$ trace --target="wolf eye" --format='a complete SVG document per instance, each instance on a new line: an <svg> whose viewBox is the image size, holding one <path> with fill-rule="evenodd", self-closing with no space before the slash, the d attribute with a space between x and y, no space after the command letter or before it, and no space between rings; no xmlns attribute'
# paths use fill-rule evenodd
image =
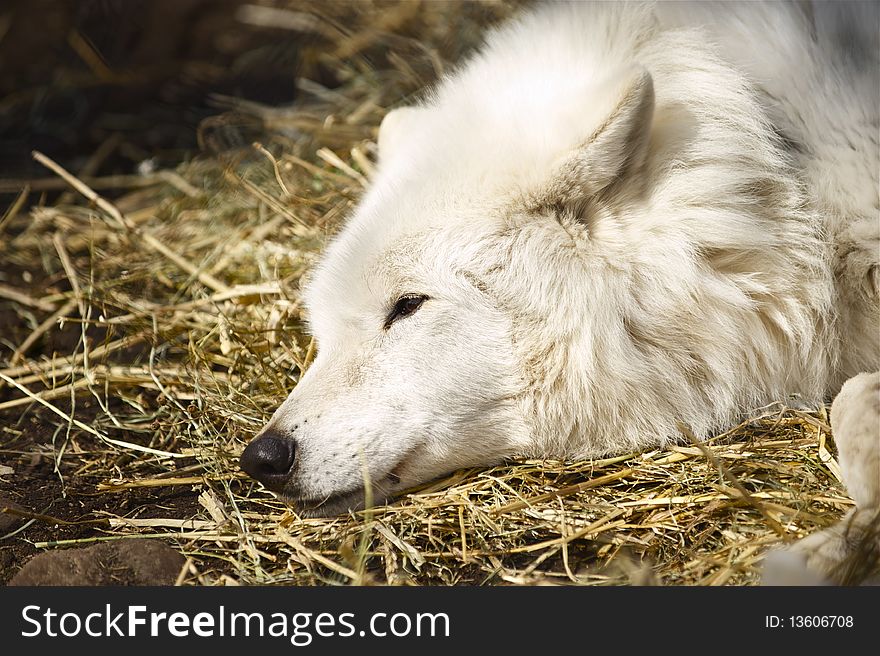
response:
<svg viewBox="0 0 880 656"><path fill-rule="evenodd" d="M386 318L384 325L384 329L388 329L394 322L401 318L414 314L428 297L423 295L406 295L399 298L391 311Z"/></svg>

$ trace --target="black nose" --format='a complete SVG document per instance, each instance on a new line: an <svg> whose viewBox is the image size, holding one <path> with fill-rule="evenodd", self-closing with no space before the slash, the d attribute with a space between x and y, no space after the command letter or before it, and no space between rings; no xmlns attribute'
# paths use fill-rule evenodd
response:
<svg viewBox="0 0 880 656"><path fill-rule="evenodd" d="M245 449L240 458L240 466L249 475L262 483L270 489L278 491L283 487L289 476L294 460L294 445L291 441L275 435L267 433L253 440Z"/></svg>

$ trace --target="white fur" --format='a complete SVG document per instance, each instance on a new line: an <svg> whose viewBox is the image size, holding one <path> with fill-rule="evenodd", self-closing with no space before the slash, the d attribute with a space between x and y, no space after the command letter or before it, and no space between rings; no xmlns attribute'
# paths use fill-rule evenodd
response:
<svg viewBox="0 0 880 656"><path fill-rule="evenodd" d="M795 396L808 405L828 399L850 375L880 367L878 316L880 213L878 202L878 54L876 34L859 18L860 32L844 14L778 3L738 3L719 7L574 3L542 6L489 34L483 50L440 83L419 106L392 111L381 126L378 175L352 217L325 253L304 294L318 357L265 430L297 444L294 467L281 493L303 509L331 513L360 505L367 476L377 500L458 467L490 464L515 456L581 458L662 445L679 439L681 423L701 437L726 428L754 408ZM384 320L400 295L427 295L422 308L385 329Z"/></svg>

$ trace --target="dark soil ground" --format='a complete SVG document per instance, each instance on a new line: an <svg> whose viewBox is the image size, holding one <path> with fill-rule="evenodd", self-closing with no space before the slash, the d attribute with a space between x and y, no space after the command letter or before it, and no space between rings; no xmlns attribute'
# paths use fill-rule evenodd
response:
<svg viewBox="0 0 880 656"><path fill-rule="evenodd" d="M106 472L84 470L84 465L93 465L104 449L98 441L79 437L75 445L70 445L56 466L54 454L64 435L64 426L53 413L31 407L22 412L8 411L0 415L3 437L0 443L0 463L14 472L0 476L0 506L12 507L13 511L0 515L0 537L6 536L0 545L0 584L6 584L32 557L43 551L34 544L74 540L87 547L90 539L100 539L106 535L107 518L101 513L111 511L115 515L144 518L159 516L187 519L195 515L199 508L196 491L182 486L102 492L97 489L98 484L106 481ZM141 564L141 571L128 571L129 579L116 580L117 583L133 583L144 578L143 568L160 567L162 563L148 560ZM97 404L86 399L78 402L77 412L81 422ZM89 583L72 572L68 580L55 580L54 584Z"/></svg>
<svg viewBox="0 0 880 656"><path fill-rule="evenodd" d="M198 491L186 486L100 491L97 485L108 482L107 472L118 471L132 456L112 452L97 439L78 431L74 439L64 445L68 429L67 421L35 403L0 412L0 508L7 508L0 516L0 585L5 585L35 556L45 550L37 546L75 541L76 546L86 547L107 537L107 511L117 516L143 518L160 517L182 519L192 518L199 510ZM40 569L53 571L52 584L141 584L158 582L167 567L167 559L131 558L132 553L123 553L128 566L120 569L109 555L113 550L129 551L131 547L116 541L105 546L104 571L113 573L112 581L95 580L93 574L69 567L59 570L52 559L34 564ZM5 343L18 344L27 336L28 329L11 302L0 301L0 324ZM47 338L37 343L27 354L32 357L72 353L77 345L69 339L73 331L50 331ZM76 418L88 425L102 410L93 398L81 395L76 402ZM33 270L28 277L33 289L46 289L57 283ZM22 280L24 271L0 265L0 278ZM108 437L137 442L137 432L107 430ZM0 387L0 403L15 396L8 387ZM71 403L60 398L54 404L63 411L70 414ZM103 331L89 328L88 338L99 341L103 338ZM30 576L31 582L42 582L33 570ZM71 563L79 557L72 549L68 557Z"/></svg>

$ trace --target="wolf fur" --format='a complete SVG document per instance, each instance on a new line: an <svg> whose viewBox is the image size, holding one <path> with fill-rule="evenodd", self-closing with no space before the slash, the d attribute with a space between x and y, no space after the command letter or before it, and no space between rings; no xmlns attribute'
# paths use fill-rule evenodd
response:
<svg viewBox="0 0 880 656"><path fill-rule="evenodd" d="M682 425L700 438L727 428L755 409L779 400L814 405L832 397L848 377L880 367L880 206L878 202L880 59L876 4L829 7L777 3L695 4L578 3L541 5L488 34L483 48L430 91L421 103L389 112L380 128L378 173L353 215L327 249L303 292L308 319L318 346L317 358L255 442L267 436L289 447L290 463L262 477L252 462L246 468L305 513L331 514L363 505L365 478L375 501L459 467L487 465L509 458L587 458L665 445L680 439ZM407 296L424 299L414 312L394 317L394 307Z"/></svg>

